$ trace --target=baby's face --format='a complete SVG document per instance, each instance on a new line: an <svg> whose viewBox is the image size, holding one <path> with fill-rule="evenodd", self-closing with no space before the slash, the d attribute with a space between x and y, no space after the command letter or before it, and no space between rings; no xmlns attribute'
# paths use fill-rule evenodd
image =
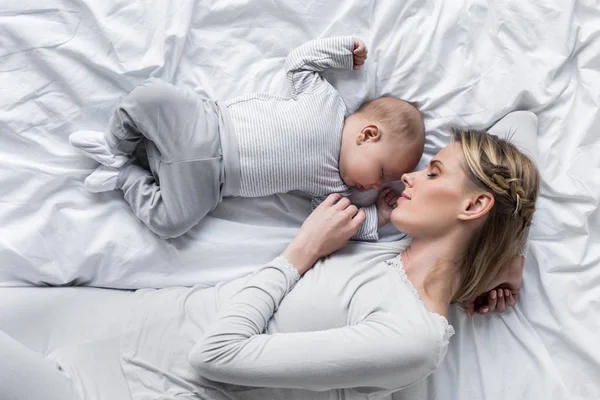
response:
<svg viewBox="0 0 600 400"><path fill-rule="evenodd" d="M379 189L384 183L401 179L402 175L413 171L422 155L421 147L417 145L407 144L400 139L382 140L374 142L368 142L355 146L343 147L340 156L340 174L346 185L361 190Z"/></svg>

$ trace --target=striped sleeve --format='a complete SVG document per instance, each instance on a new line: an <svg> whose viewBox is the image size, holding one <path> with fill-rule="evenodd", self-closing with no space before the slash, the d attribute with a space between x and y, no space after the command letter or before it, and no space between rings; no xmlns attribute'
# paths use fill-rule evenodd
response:
<svg viewBox="0 0 600 400"><path fill-rule="evenodd" d="M379 223L377 208L375 204L364 208L366 215L366 220L361 226L359 230L352 238L353 240L366 241L375 241L379 239L378 233Z"/></svg>
<svg viewBox="0 0 600 400"><path fill-rule="evenodd" d="M287 78L291 88L294 99L300 94L313 92L330 84L318 73L328 68L353 69L353 59L354 39L350 36L340 36L314 40L308 42L294 50L286 59L286 70Z"/></svg>
<svg viewBox="0 0 600 400"><path fill-rule="evenodd" d="M376 205L375 204L363 208L366 214L366 219L359 229L359 231L350 239L360 241L375 241L379 239L378 232L379 222ZM313 197L311 200L311 205L313 210L323 201L324 201L326 197Z"/></svg>

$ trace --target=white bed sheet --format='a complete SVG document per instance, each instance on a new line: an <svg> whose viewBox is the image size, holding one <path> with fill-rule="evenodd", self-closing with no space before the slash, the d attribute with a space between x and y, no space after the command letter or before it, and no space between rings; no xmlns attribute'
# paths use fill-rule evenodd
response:
<svg viewBox="0 0 600 400"><path fill-rule="evenodd" d="M468 389L470 380L512 382L523 389L533 379L518 368L525 364L551 372L571 398L600 398L599 376L600 252L600 143L597 136L600 123L600 2L555 0L534 4L518 1L364 1L310 2L152 0L52 0L44 1L0 2L0 204L0 286L40 284L82 284L117 288L156 287L231 279L252 270L283 250L309 211L308 202L300 196L284 195L261 199L229 199L187 236L170 242L160 241L138 222L118 193L96 195L85 192L81 181L96 166L67 145L67 134L80 128L103 129L112 109L127 92L150 74L222 99L255 90L287 94L282 66L288 51L314 37L353 33L370 44L370 57L364 71L329 74L352 110L363 100L390 92L422 103L428 131L427 157L446 143L448 123L486 127L512 109L529 109L539 114L543 185L518 313L482 319L474 327L455 314L452 322L459 326L460 351L449 354L448 361L465 380L457 387L451 372L446 382L433 380L429 397L445 398L447 390ZM537 339L544 346L536 347L512 331ZM527 351L505 352L503 346L519 346ZM491 388L484 398L497 398ZM555 388L543 377L543 387Z"/></svg>

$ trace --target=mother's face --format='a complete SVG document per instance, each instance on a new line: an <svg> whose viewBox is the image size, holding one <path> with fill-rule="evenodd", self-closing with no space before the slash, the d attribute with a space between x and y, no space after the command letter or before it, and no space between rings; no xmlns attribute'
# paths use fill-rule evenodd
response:
<svg viewBox="0 0 600 400"><path fill-rule="evenodd" d="M464 219L464 214L473 199L473 190L469 188L467 176L463 167L464 157L460 143L454 143L445 147L433 158L425 169L407 174L401 177L406 187L391 216L391 221L397 229L413 237L438 237L452 230Z"/></svg>

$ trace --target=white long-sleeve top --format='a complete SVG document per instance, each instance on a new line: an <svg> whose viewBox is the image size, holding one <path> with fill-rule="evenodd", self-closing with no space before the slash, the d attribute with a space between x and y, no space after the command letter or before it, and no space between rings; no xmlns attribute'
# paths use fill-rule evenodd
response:
<svg viewBox="0 0 600 400"><path fill-rule="evenodd" d="M239 195L243 197L256 197L293 191L302 191L314 197L313 206L332 193L349 194L350 189L342 180L339 169L339 159L344 121L347 109L338 91L319 72L329 68L353 69L354 40L350 35L313 40L297 48L287 56L285 68L292 96L288 98L271 94L255 93L220 102L228 112L238 147L240 180ZM354 238L361 240L377 240L378 220L376 206L364 208L368 218Z"/></svg>
<svg viewBox="0 0 600 400"><path fill-rule="evenodd" d="M320 261L299 280L294 268L281 259L276 259L250 276L211 288L196 287L138 291L130 320L125 326L121 340L122 365L133 399L314 399L364 399L384 396L424 378L438 366L444 357L453 330L444 317L428 312L404 273L398 256L399 248L406 247L408 241L384 244L352 243L332 257Z"/></svg>

